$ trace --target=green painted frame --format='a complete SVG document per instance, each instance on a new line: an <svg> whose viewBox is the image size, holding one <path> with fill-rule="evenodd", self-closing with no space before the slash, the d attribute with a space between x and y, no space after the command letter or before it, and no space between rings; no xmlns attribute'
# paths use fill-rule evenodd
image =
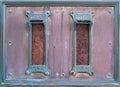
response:
<svg viewBox="0 0 120 87"><path fill-rule="evenodd" d="M90 74L88 75L93 75L92 64L92 20L93 16L92 12L84 14L80 13L74 13L70 14L72 15L73 22L72 20L73 24L73 67L71 71L71 74L75 75L76 73L80 73L84 72ZM76 25L79 24L89 24L89 48L88 46L89 50L88 52L88 56L89 62L88 60L89 64L87 65L76 65Z"/></svg>
<svg viewBox="0 0 120 87"><path fill-rule="evenodd" d="M91 85L113 85L120 86L120 66L119 45L119 2L96 2L82 1L64 0L65 1L57 0L59 1L53 0L39 0L41 1L35 0L34 1L28 0L7 0L3 1L0 1L0 17L1 15L0 24L0 57L1 64L0 69L1 85L66 85L70 86ZM102 81L94 80L78 80L80 81L72 80L53 80L42 80L42 81L38 79L30 79L10 80L6 80L6 24L5 26L6 20L6 7L8 7L10 6L16 7L21 6L31 6L35 7L40 6L77 6L86 7L84 6L91 7L98 7L102 6L107 7L107 6L114 7L114 25L115 23L114 30L115 35L114 38L115 38L114 43L115 43L114 48L114 59L115 57L114 66L114 80L106 80Z"/></svg>
<svg viewBox="0 0 120 87"><path fill-rule="evenodd" d="M47 45L46 42L46 33L48 29L48 16L50 16L50 12L48 11L44 12L46 13L35 14L30 11L26 11L26 15L28 18L28 42L29 40L28 44L29 48L28 49L28 67L26 71L26 74L36 73L40 72L46 75L50 75L49 74L47 66L47 61L46 52L47 54L46 45ZM44 51L44 61L43 59L44 63L43 65L32 65L32 24L37 24L35 23L39 24L43 24L44 26L44 35L45 39L44 44L45 42Z"/></svg>
<svg viewBox="0 0 120 87"><path fill-rule="evenodd" d="M0 58L1 56L0 61L0 84L2 82L2 78L3 72L2 71L3 67L1 66L3 66L3 62L1 61L3 61L2 56L2 43L0 43ZM0 1L0 13L1 11L0 16L0 42L2 42L2 32L1 31L3 30L1 30L3 26L2 23L3 25L2 20L2 8L3 10L2 5L2 1Z"/></svg>

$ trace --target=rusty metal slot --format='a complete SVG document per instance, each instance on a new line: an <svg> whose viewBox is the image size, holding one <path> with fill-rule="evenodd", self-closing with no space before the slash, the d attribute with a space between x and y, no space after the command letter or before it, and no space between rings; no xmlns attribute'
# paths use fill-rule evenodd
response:
<svg viewBox="0 0 120 87"><path fill-rule="evenodd" d="M44 63L44 38L45 40L44 35L44 25L42 24L32 24L32 65L43 65Z"/></svg>
<svg viewBox="0 0 120 87"><path fill-rule="evenodd" d="M83 14L81 13L72 13L71 16L72 14L73 24L73 66L71 72L72 75L78 73L87 73L91 75L93 74L92 65L92 49L91 51L92 47L92 16L94 16L90 13Z"/></svg>
<svg viewBox="0 0 120 87"><path fill-rule="evenodd" d="M76 64L79 65L89 65L89 60L88 56L89 52L89 25L87 24L77 24L76 27L76 56L77 54L76 59Z"/></svg>
<svg viewBox="0 0 120 87"><path fill-rule="evenodd" d="M28 18L28 35L29 45L28 45L29 47L28 58L29 56L28 61L28 67L26 71L26 74L37 73L42 73L46 75L49 75L47 64L47 60L46 53L47 55L46 44L46 34L48 27L48 17L50 14L50 12L48 11L44 13L36 14L34 14L34 13L30 11L26 11L26 15Z"/></svg>

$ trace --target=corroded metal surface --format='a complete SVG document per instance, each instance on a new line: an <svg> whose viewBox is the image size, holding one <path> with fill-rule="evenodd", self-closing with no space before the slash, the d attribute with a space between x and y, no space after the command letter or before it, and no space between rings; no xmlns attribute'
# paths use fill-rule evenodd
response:
<svg viewBox="0 0 120 87"><path fill-rule="evenodd" d="M49 21L47 35L47 44L48 44L47 48L48 54L47 53L48 59L48 67L50 71L50 75L48 79L54 78L63 79L61 78L68 79L72 79L76 77L74 77L70 78L69 71L71 70L73 62L72 51L72 40L73 42L72 35L72 31L73 27L72 23L72 19L70 15L71 11L76 12L82 13L86 13L90 11L93 11L94 15L93 20L93 29L92 34L93 32L92 43L93 41L92 48L92 61L94 76L88 78L92 78L92 80L101 80L113 78L114 72L114 11L113 7L50 7L46 10L50 10L52 14L49 18L48 21ZM27 69L28 65L28 35L27 18L25 15L25 11L29 9L30 10L35 13L45 12L46 8L47 7L7 7L6 16L6 40L7 46L6 44L7 49L6 60L6 79L27 79L25 78L36 79L43 78L45 79L43 75L39 73L34 73L30 75L29 76L25 75L25 70ZM82 78L83 76L79 76L77 75L77 77ZM86 79L88 75L85 75L84 76Z"/></svg>
<svg viewBox="0 0 120 87"><path fill-rule="evenodd" d="M43 65L44 61L44 28L43 24L32 24L32 64L35 65Z"/></svg>
<svg viewBox="0 0 120 87"><path fill-rule="evenodd" d="M88 47L89 41L88 37L89 39L89 25L85 24L77 24L76 36L77 42L76 41L77 46L76 44L77 54L76 53L77 57L77 60L76 61L77 65L88 65L89 63L88 53L89 51L88 52L89 48L88 50L89 45Z"/></svg>

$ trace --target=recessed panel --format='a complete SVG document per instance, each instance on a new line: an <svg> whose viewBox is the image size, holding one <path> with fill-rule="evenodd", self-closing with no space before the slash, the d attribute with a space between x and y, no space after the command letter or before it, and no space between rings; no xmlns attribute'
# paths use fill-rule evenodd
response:
<svg viewBox="0 0 120 87"><path fill-rule="evenodd" d="M76 27L76 54L77 52L76 56L77 60L76 58L76 64L79 65L88 65L89 64L89 60L88 56L89 52L89 25L87 24L77 24Z"/></svg>
<svg viewBox="0 0 120 87"><path fill-rule="evenodd" d="M43 65L44 63L44 28L43 24L32 24L32 65Z"/></svg>

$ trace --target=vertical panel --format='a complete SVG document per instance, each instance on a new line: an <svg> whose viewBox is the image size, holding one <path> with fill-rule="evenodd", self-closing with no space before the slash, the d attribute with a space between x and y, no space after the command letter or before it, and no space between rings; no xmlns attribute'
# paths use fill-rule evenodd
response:
<svg viewBox="0 0 120 87"><path fill-rule="evenodd" d="M61 7L61 12L62 10L61 15L62 19L61 17L62 21L61 19L61 31L62 35L61 33L62 37L61 35L62 39L62 53L63 57L62 58L62 62L61 67L62 65L61 72L61 78L64 79L68 79L69 77L69 64L71 60L70 59L70 53L71 55L70 51L70 47L71 49L70 44L71 44L70 39L70 31L72 30L71 27L70 22L71 24L71 18L70 14L69 16L71 7Z"/></svg>
<svg viewBox="0 0 120 87"><path fill-rule="evenodd" d="M43 24L32 24L32 64L35 65L43 65L44 61L44 28Z"/></svg>
<svg viewBox="0 0 120 87"><path fill-rule="evenodd" d="M79 65L88 65L89 64L88 53L89 48L88 50L89 46L88 48L89 41L88 37L89 39L89 25L87 24L77 24L76 29L76 54L77 52L76 56L77 60L76 58L76 64Z"/></svg>
<svg viewBox="0 0 120 87"><path fill-rule="evenodd" d="M114 51L115 53L115 58L114 65L115 63L114 68L114 73L115 71L114 77L117 82L118 80L120 84L120 61L119 63L120 59L120 55L119 57L120 51L119 50L119 46L120 40L119 42L120 37L119 39L120 36L119 35L120 31L119 33L119 26L120 24L119 19L120 19L119 15L120 17L119 12L119 3L116 3L114 10L115 9L114 13L115 12L114 22L115 22L114 26L115 30L115 38L114 36L115 40L114 43L115 41L115 47L114 45L115 49ZM119 36L119 37L118 38L118 36ZM119 73L118 74L118 72L119 72Z"/></svg>
<svg viewBox="0 0 120 87"><path fill-rule="evenodd" d="M101 8L101 9L96 11L94 18L93 29L93 49L92 47L93 53L93 61L94 67L93 65L94 69L94 72L98 78L102 78L106 79L113 78L114 72L114 60L115 56L114 51L114 25L115 27L114 22L114 8L110 7L112 8ZM101 20L101 24L100 22ZM103 67L104 65L104 69Z"/></svg>
<svg viewBox="0 0 120 87"><path fill-rule="evenodd" d="M1 85L2 77L2 69L3 65L2 62L3 64L2 60L3 56L2 58L2 27L3 29L2 24L2 17L3 19L2 14L2 2L0 0L0 43L1 41L0 46L0 83Z"/></svg>
<svg viewBox="0 0 120 87"><path fill-rule="evenodd" d="M16 79L23 78L21 79L30 78L35 79L37 78L42 79L40 78L45 78L45 76L40 73L34 73L31 75L26 75L25 72L26 74L26 70L28 67L28 40L29 42L28 37L28 31L27 20L28 22L26 15L25 16L25 11L29 9L32 11L36 12L37 13L42 13L43 11L43 7L34 7L36 8L28 7L8 7L6 13L7 14L6 17L6 33L7 49L7 56L6 65L7 63L6 68L7 66L6 71L6 79L8 80L12 79ZM18 16L19 14L19 18ZM12 19L12 23L11 21Z"/></svg>
<svg viewBox="0 0 120 87"><path fill-rule="evenodd" d="M50 38L51 42L50 44L52 44L52 48L50 48L50 51L52 51L53 59L52 58L53 62L49 62L54 64L51 66L53 66L53 70L50 70L53 72L51 73L53 78L60 78L61 76L60 77L61 71L61 63L62 65L61 61L63 56L62 53L62 42L61 33L62 35L61 30L61 12L59 7L51 7L50 9L52 14L51 17L51 40Z"/></svg>

